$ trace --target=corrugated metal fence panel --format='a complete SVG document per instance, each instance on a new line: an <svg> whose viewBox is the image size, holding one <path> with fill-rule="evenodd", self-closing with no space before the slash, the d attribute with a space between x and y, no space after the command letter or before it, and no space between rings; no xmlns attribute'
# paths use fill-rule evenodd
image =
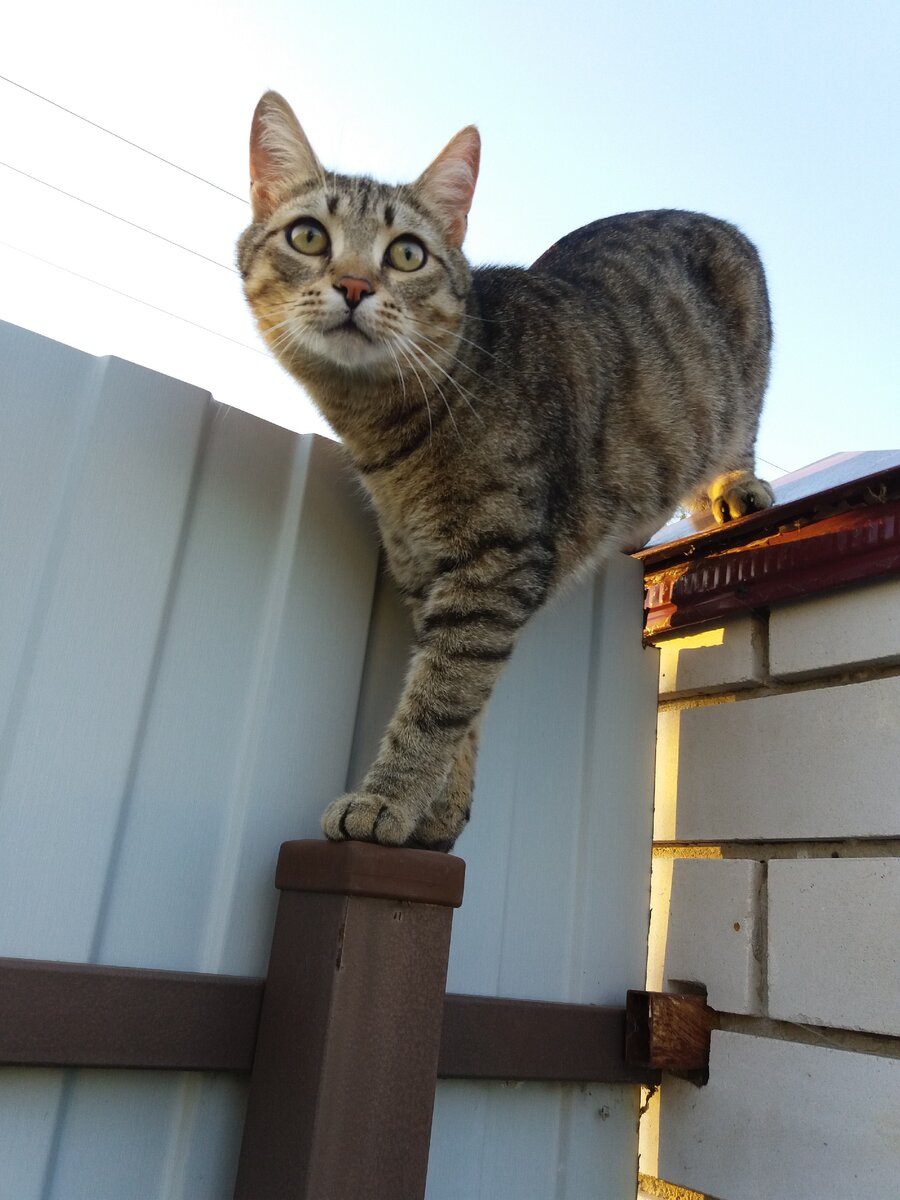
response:
<svg viewBox="0 0 900 1200"><path fill-rule="evenodd" d="M377 551L370 523L332 443L297 436L235 411L222 411L203 392L117 360L98 360L0 324L0 358L4 362L0 449L1 608L0 639L0 954L256 974L264 972L274 907L273 860L284 838L317 835L320 808L344 787L369 624ZM243 1109L243 1086L233 1078L100 1072L7 1071L0 1073L0 1198L14 1200L221 1200L230 1195Z"/></svg>
<svg viewBox="0 0 900 1200"><path fill-rule="evenodd" d="M372 604L377 552L371 525L335 448L214 405L205 393L117 360L97 360L0 323L0 357L4 362L0 435L0 954L253 974L264 972L274 906L273 859L284 838L317 835L321 806L366 768L404 673L409 632L398 599L384 580ZM455 918L449 989L526 998L623 1003L625 988L642 984L647 920L655 682L654 653L642 651L640 569L624 558L566 595L529 628L490 707L485 727L473 821L457 847L468 863L466 902ZM244 1100L243 1085L231 1076L14 1070L0 1073L0 1200L226 1200L230 1196ZM623 1199L633 1186L636 1153L635 1090L445 1082L438 1089L428 1200Z"/></svg>
<svg viewBox="0 0 900 1200"><path fill-rule="evenodd" d="M623 1004L627 988L643 986L648 915L652 777L656 711L657 659L641 645L642 575L637 563L620 557L598 577L573 588L529 626L491 702L484 727L472 821L456 847L467 862L466 900L454 919L448 990L542 1000ZM427 1200L623 1200L634 1193L637 1146L637 1089L444 1081L438 1085ZM373 751L402 680L409 630L390 582L383 579L378 591L351 772L358 779Z"/></svg>

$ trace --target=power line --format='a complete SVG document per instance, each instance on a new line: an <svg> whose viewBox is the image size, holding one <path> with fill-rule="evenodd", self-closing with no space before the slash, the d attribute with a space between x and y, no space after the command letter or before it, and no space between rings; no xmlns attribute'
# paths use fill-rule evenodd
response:
<svg viewBox="0 0 900 1200"><path fill-rule="evenodd" d="M208 333L221 338L252 352L268 357L267 353L231 337L117 289L0 239L0 245L74 277L121 296ZM111 216L165 241L178 248L197 255L202 258L206 256L182 246L114 214L102 209L97 210ZM789 473L787 469L757 454L757 460L785 475ZM40 183L46 183L1 161L0 166L4 166ZM205 260L231 271L234 270L211 259ZM71 195L50 184L45 185L68 196ZM98 208L86 201L81 201L93 208ZM81 199L73 195L72 199Z"/></svg>
<svg viewBox="0 0 900 1200"><path fill-rule="evenodd" d="M0 73L0 80L79 120L166 165L246 205L247 199L199 175L39 93ZM266 357L266 353L223 334L85 276L22 249L10 243L0 241L1 245L78 278L131 300ZM233 268L142 226L79 197L7 163L0 161L1 166L83 204L99 212L159 239L175 247L231 272L237 274ZM788 474L787 469L757 454L758 461L784 474Z"/></svg>
<svg viewBox="0 0 900 1200"><path fill-rule="evenodd" d="M246 197L242 197L219 185L140 145L94 121L3 75L0 75L0 80L32 96L77 119L172 168L246 205L248 202Z"/></svg>
<svg viewBox="0 0 900 1200"><path fill-rule="evenodd" d="M4 240L0 240L0 245L17 253L117 295L130 300L236 345L268 359L268 353L234 338L120 290L42 257Z"/></svg>
<svg viewBox="0 0 900 1200"><path fill-rule="evenodd" d="M112 218L149 235L233 274L239 274L234 268L173 240L85 199L14 166L0 159L0 166L4 168L84 205L102 214Z"/></svg>

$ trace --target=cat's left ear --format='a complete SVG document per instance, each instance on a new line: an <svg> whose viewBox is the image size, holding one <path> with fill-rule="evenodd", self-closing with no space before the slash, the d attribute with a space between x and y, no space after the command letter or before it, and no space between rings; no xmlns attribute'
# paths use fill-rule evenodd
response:
<svg viewBox="0 0 900 1200"><path fill-rule="evenodd" d="M324 177L324 171L290 105L277 92L269 91L262 96L254 113L251 130L250 147L251 199L254 220L266 220L290 192L291 187L311 177Z"/></svg>
<svg viewBox="0 0 900 1200"><path fill-rule="evenodd" d="M472 201L480 162L480 137L476 126L468 126L456 134L414 184L429 205L437 213L449 240L456 247L461 246L466 233L467 217Z"/></svg>

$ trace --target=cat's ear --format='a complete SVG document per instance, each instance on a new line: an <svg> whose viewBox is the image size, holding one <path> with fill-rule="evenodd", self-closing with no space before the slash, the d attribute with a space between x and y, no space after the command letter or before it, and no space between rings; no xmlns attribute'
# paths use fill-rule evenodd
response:
<svg viewBox="0 0 900 1200"><path fill-rule="evenodd" d="M312 177L324 177L324 171L290 106L277 92L269 91L264 94L257 105L252 122L250 144L251 201L254 220L265 220L278 206L297 182Z"/></svg>
<svg viewBox="0 0 900 1200"><path fill-rule="evenodd" d="M431 208L436 212L451 243L459 248L466 233L467 217L471 205L478 173L480 156L480 136L475 126L468 126L456 134L414 184Z"/></svg>

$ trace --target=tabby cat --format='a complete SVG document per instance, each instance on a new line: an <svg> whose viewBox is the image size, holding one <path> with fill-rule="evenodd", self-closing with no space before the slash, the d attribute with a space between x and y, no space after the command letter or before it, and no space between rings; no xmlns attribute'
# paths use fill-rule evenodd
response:
<svg viewBox="0 0 900 1200"><path fill-rule="evenodd" d="M410 608L417 639L402 697L360 790L331 802L321 821L327 837L449 850L469 817L479 718L523 625L563 583L658 529L679 502L711 504L717 522L772 504L772 489L754 475L754 442L769 365L771 330L765 281L756 250L736 228L709 216L677 211L648 211L601 219L561 239L529 268L471 268L461 250L478 170L480 141L474 126L461 130L414 183L395 186L325 171L286 101L271 91L261 98L253 118L250 150L253 222L239 240L238 259L247 298L263 336L284 367L302 383L343 442L376 510L390 568Z"/></svg>

